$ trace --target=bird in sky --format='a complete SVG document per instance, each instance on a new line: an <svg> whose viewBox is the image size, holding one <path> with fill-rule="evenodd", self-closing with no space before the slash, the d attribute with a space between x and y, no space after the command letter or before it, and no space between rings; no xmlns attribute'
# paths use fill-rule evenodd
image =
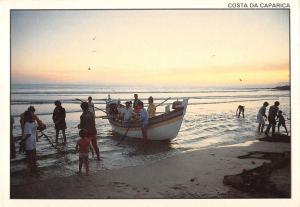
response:
<svg viewBox="0 0 300 207"><path fill-rule="evenodd" d="M214 54L212 55L211 56L211 57L215 57L217 55Z"/></svg>
<svg viewBox="0 0 300 207"><path fill-rule="evenodd" d="M241 77L239 80L242 81Z"/></svg>
<svg viewBox="0 0 300 207"><path fill-rule="evenodd" d="M95 40L96 40L96 36L92 39Z"/></svg>
<svg viewBox="0 0 300 207"><path fill-rule="evenodd" d="M89 70L91 70L90 66L88 69Z"/></svg>

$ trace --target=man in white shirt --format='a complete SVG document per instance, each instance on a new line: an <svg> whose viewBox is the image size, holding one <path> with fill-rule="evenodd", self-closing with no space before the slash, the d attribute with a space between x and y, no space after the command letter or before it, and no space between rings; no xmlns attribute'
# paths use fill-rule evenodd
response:
<svg viewBox="0 0 300 207"><path fill-rule="evenodd" d="M140 120L142 124L141 130L142 130L144 144L147 144L148 140L147 131L149 121L148 120L149 118L147 110L144 107L143 101L142 103L141 100L138 104L138 106L141 110L140 111Z"/></svg>
<svg viewBox="0 0 300 207"><path fill-rule="evenodd" d="M130 121L132 117L132 113L133 111L131 107L130 106L130 102L126 102L125 104L127 106L122 110L122 114L123 120L124 122L128 122Z"/></svg>

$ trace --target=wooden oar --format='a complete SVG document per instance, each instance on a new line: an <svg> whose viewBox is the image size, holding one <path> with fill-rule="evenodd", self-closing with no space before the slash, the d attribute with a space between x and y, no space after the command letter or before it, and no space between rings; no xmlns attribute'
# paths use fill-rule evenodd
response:
<svg viewBox="0 0 300 207"><path fill-rule="evenodd" d="M157 107L161 105L171 98L171 97L168 98L164 100L164 101L157 105L155 106Z"/></svg>
<svg viewBox="0 0 300 207"><path fill-rule="evenodd" d="M106 111L95 106L93 107L107 114L107 112ZM86 102L80 99L76 98L74 99L82 102Z"/></svg>
<svg viewBox="0 0 300 207"><path fill-rule="evenodd" d="M94 117L97 118L108 119L108 116L98 116Z"/></svg>
<svg viewBox="0 0 300 207"><path fill-rule="evenodd" d="M63 151L54 145L53 143L47 135L41 131L40 132L45 138L46 136L46 138L52 147L58 150L59 152L64 153L64 151Z"/></svg>
<svg viewBox="0 0 300 207"><path fill-rule="evenodd" d="M124 134L116 145L119 145L125 138L130 128L130 126L129 126Z"/></svg>

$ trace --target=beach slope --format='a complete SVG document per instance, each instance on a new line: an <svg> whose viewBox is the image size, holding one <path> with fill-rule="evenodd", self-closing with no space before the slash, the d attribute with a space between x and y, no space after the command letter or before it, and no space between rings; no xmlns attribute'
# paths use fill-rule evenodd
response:
<svg viewBox="0 0 300 207"><path fill-rule="evenodd" d="M212 149L206 149L190 152L161 160L153 163L148 163L142 166L128 167L119 169L102 171L89 176L81 175L76 175L68 177L55 178L26 184L11 186L11 198L61 199L98 198L108 199L115 198L249 198L272 197L272 195L255 194L238 190L223 183L224 176L238 174L243 171L252 169L260 166L265 162L270 164L270 160L257 158L241 159L237 157L256 151L281 153L290 151L290 143L268 142L255 140L239 144L220 147ZM288 169L284 170L281 169L275 172L277 178L284 174L286 182L278 181L273 181L278 183L285 184L285 190L290 191L289 182L290 174Z"/></svg>

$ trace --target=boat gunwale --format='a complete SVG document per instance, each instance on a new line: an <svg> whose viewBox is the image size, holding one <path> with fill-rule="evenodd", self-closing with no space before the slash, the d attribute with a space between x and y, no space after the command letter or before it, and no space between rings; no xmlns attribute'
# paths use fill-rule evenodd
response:
<svg viewBox="0 0 300 207"><path fill-rule="evenodd" d="M155 125L161 123L177 118L181 116L183 117L184 108L182 108L178 110L175 110L165 113L159 115L151 118L149 118L149 122L148 127L154 126ZM122 120L117 120L109 119L110 124L112 124L119 127L126 128L141 128L142 124L141 122L129 122L131 123L124 122L120 121Z"/></svg>

